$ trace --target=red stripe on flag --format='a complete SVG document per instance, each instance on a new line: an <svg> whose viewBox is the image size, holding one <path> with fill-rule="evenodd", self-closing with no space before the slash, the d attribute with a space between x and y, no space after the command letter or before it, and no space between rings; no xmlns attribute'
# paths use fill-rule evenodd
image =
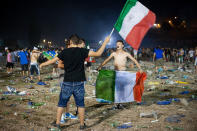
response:
<svg viewBox="0 0 197 131"><path fill-rule="evenodd" d="M133 89L134 99L136 102L141 102L141 100L144 90L144 81L145 81L147 76L146 73L142 72L144 73L137 72L136 75L136 83Z"/></svg>
<svg viewBox="0 0 197 131"><path fill-rule="evenodd" d="M129 33L126 38L126 42L130 45L135 49L138 50L138 49L140 45L142 40L149 29L155 22L156 18L155 14L153 12L149 11L147 15L136 25L133 28Z"/></svg>

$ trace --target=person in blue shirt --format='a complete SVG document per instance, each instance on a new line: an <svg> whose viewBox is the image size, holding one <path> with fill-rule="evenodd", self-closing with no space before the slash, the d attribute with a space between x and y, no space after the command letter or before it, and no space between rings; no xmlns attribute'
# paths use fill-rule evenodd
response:
<svg viewBox="0 0 197 131"><path fill-rule="evenodd" d="M26 76L27 78L29 73L28 70L28 60L27 56L28 58L28 53L23 50L25 49L22 49L18 54L19 59L20 61L22 72L22 76L25 77L25 73L26 71Z"/></svg>
<svg viewBox="0 0 197 131"><path fill-rule="evenodd" d="M158 67L163 67L164 70L166 70L166 68L164 64L165 56L165 54L163 50L158 46L158 47L154 49L153 60L154 63L155 61L155 68L157 73L158 71Z"/></svg>

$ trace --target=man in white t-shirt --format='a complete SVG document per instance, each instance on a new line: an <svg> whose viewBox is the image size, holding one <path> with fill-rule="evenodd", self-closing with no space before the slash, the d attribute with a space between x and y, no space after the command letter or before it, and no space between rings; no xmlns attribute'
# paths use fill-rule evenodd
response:
<svg viewBox="0 0 197 131"><path fill-rule="evenodd" d="M183 59L184 61L183 57L184 55L184 51L182 47L179 51L179 64L183 64Z"/></svg>
<svg viewBox="0 0 197 131"><path fill-rule="evenodd" d="M194 58L194 50L191 48L188 53L189 54L189 58L190 62L193 62Z"/></svg>

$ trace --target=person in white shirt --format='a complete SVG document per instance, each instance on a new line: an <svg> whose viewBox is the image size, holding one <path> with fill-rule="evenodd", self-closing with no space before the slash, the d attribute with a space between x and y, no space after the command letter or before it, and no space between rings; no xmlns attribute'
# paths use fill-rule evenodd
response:
<svg viewBox="0 0 197 131"><path fill-rule="evenodd" d="M194 50L191 48L188 53L190 62L193 62L194 58Z"/></svg>

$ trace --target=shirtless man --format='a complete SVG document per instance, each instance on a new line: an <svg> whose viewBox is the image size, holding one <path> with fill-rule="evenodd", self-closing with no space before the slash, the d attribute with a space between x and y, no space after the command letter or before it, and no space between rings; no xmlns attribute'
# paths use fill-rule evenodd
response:
<svg viewBox="0 0 197 131"><path fill-rule="evenodd" d="M124 44L122 40L118 40L116 44L117 48L116 52L114 52L98 67L98 71L99 70L113 58L114 58L114 69L118 71L124 71L126 70L126 66L127 58L128 58L134 62L137 66L138 67L140 72L142 73L142 70L138 62L127 52L126 52L123 50ZM124 108L122 104L117 104L116 106L115 104L113 108L122 109ZM137 102L137 104L140 104L140 102Z"/></svg>
<svg viewBox="0 0 197 131"><path fill-rule="evenodd" d="M34 71L38 77L38 80L41 81L40 74L39 66L38 65L38 61L37 61L40 55L40 51L39 53L38 48L34 47L33 51L31 52L30 61L30 77L31 81L29 82L33 83L33 77Z"/></svg>
<svg viewBox="0 0 197 131"><path fill-rule="evenodd" d="M123 50L124 44L122 40L118 40L116 44L117 48L116 52L114 52L98 67L98 71L99 70L113 58L114 58L114 66L115 70L121 71L125 71L126 70L126 66L127 58L128 58L134 62L137 66L138 67L140 72L142 72L142 70L138 62L127 52L126 52Z"/></svg>

